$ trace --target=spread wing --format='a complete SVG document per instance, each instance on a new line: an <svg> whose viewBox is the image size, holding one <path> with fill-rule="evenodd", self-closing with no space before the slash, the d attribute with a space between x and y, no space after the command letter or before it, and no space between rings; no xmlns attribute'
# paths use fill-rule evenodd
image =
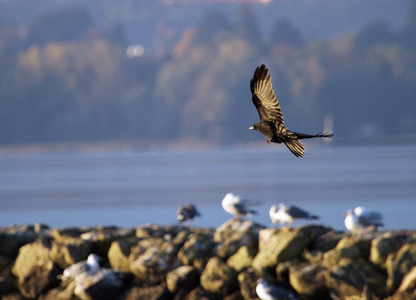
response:
<svg viewBox="0 0 416 300"><path fill-rule="evenodd" d="M272 87L271 78L265 65L260 65L262 66L256 68L253 77L250 82L250 87L252 94L252 100L259 114L261 121L276 121L280 122L284 124L283 119L282 113L276 96L274 92Z"/></svg>

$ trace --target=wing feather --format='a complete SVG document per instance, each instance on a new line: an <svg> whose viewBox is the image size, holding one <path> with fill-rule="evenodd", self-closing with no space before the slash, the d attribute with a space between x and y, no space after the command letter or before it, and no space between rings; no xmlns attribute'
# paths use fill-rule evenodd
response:
<svg viewBox="0 0 416 300"><path fill-rule="evenodd" d="M303 157L305 153L304 147L302 143L299 140L295 139L291 139L287 141L286 140L285 144L294 155L298 157Z"/></svg>
<svg viewBox="0 0 416 300"><path fill-rule="evenodd" d="M280 106L277 98L273 90L271 80L271 76L268 72L268 70L264 64L259 67L257 67L250 82L250 87L252 94L252 99L253 103L257 109L261 120L270 121L277 121L284 124L283 118Z"/></svg>

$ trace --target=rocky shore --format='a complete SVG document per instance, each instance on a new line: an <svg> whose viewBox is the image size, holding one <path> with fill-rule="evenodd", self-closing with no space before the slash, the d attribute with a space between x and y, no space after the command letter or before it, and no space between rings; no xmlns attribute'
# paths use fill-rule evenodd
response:
<svg viewBox="0 0 416 300"><path fill-rule="evenodd" d="M416 231L365 232L359 235L335 231L327 227L316 225L303 226L292 229L265 228L250 221L231 219L217 229L203 229L179 225L163 226L149 225L133 228L104 227L51 229L40 224L0 227L0 299L191 299L258 299L255 290L257 279L261 277L271 283L290 290L300 299L416 299ZM102 258L101 265L102 269L98 275L62 280L62 273L65 268L85 259L92 253L96 253Z"/></svg>

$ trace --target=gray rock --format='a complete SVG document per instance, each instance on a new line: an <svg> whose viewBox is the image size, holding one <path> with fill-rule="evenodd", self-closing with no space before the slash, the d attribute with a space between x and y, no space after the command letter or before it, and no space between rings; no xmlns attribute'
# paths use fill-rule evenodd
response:
<svg viewBox="0 0 416 300"><path fill-rule="evenodd" d="M191 266L181 266L167 274L166 281L167 287L170 292L174 294L183 289L189 292L199 284L199 272L195 267Z"/></svg>
<svg viewBox="0 0 416 300"><path fill-rule="evenodd" d="M140 241L137 246L132 247L131 253L129 257L130 263L130 271L140 279L150 285L155 285L165 281L166 274L180 265L180 262L177 256L179 246L172 243L164 238L148 238Z"/></svg>
<svg viewBox="0 0 416 300"><path fill-rule="evenodd" d="M404 244L396 253L391 253L386 260L386 264L388 276L387 281L387 286L390 291L395 291L399 286L402 281L403 277L416 265L416 242Z"/></svg>
<svg viewBox="0 0 416 300"><path fill-rule="evenodd" d="M216 255L224 259L228 259L232 255L236 253L240 247L244 246L248 246L250 253L257 253L258 247L259 232L263 227L248 220L240 220L235 218L229 220L223 224L215 231L214 236L214 241L218 244L216 250Z"/></svg>
<svg viewBox="0 0 416 300"><path fill-rule="evenodd" d="M11 293L14 289L13 281L9 278L4 276L0 276L0 298L3 294L4 295Z"/></svg>
<svg viewBox="0 0 416 300"><path fill-rule="evenodd" d="M112 268L124 271L125 272L130 272L130 261L129 257L131 253L131 248L136 245L142 239L133 237L131 238L125 238L118 240L113 241L110 247L108 252L108 256L109 262Z"/></svg>
<svg viewBox="0 0 416 300"><path fill-rule="evenodd" d="M398 289L399 292L409 291L414 290L416 290L416 266L413 266L411 270L404 276L400 285Z"/></svg>
<svg viewBox="0 0 416 300"><path fill-rule="evenodd" d="M274 233L267 239L269 240L263 242L259 252L253 260L253 266L261 275L265 269L270 268L275 268L279 263L299 257L304 250L310 240L310 238L301 233L298 234L296 231L290 231L285 229L285 230L274 231Z"/></svg>
<svg viewBox="0 0 416 300"><path fill-rule="evenodd" d="M50 253L50 259L56 263L63 269L80 261L87 259L88 255L92 253L93 250L91 241L86 241L79 238L68 238L64 239L60 238L59 241L55 240L52 243L52 247Z"/></svg>
<svg viewBox="0 0 416 300"><path fill-rule="evenodd" d="M202 259L207 260L211 252L215 245L212 233L194 233L189 235L188 239L178 253L178 257L184 265L193 265L196 260L200 260Z"/></svg>
<svg viewBox="0 0 416 300"><path fill-rule="evenodd" d="M56 264L49 260L43 263L38 265L34 265L27 273L19 277L17 285L22 295L28 298L32 299L36 299L41 294L51 288L58 286L60 282L57 278L61 271Z"/></svg>
<svg viewBox="0 0 416 300"><path fill-rule="evenodd" d="M33 267L40 266L50 261L49 256L51 248L50 244L45 241L37 241L23 246L19 249L19 253L11 271L18 279L25 277L30 272Z"/></svg>
<svg viewBox="0 0 416 300"><path fill-rule="evenodd" d="M170 299L171 297L166 287L162 285L156 285L158 286L140 287L136 287L138 286L133 287L129 290L117 298L119 300L139 300L137 299L144 300L163 300Z"/></svg>
<svg viewBox="0 0 416 300"><path fill-rule="evenodd" d="M238 251L227 260L227 264L238 272L240 272L247 268L251 267L254 257L253 253L250 253L250 249L246 246L242 246L242 247L238 249Z"/></svg>
<svg viewBox="0 0 416 300"><path fill-rule="evenodd" d="M386 276L379 271L371 262L359 257L354 259L346 258L340 260L330 271L325 273L327 287L329 288L331 294L337 295L337 297L341 299L352 296L363 296L363 292L365 291L365 296L371 299L382 299L386 297L387 293L385 286Z"/></svg>
<svg viewBox="0 0 416 300"><path fill-rule="evenodd" d="M203 288L209 292L216 294L224 295L228 295L232 293L238 289L237 273L234 269L230 267L218 257L213 257L209 259L209 260L204 270L201 275L200 281Z"/></svg>
<svg viewBox="0 0 416 300"><path fill-rule="evenodd" d="M185 298L185 300L217 300L219 299L218 295L214 294L203 289L202 287L198 286L189 293Z"/></svg>
<svg viewBox="0 0 416 300"><path fill-rule="evenodd" d="M240 292L243 299L253 299L257 298L257 295L255 291L256 286L258 277L254 269L250 268L248 268L238 274L238 279Z"/></svg>
<svg viewBox="0 0 416 300"><path fill-rule="evenodd" d="M411 241L415 238L403 232L387 232L379 236L373 240L371 246L370 259L373 263L381 268L386 269L386 261L388 256L393 253L397 252L402 245Z"/></svg>
<svg viewBox="0 0 416 300"><path fill-rule="evenodd" d="M95 274L91 276L79 276L74 279L75 284L74 293L79 299L84 300L112 300L116 298L125 288L124 282L122 280L123 274L114 271L109 269L102 269Z"/></svg>
<svg viewBox="0 0 416 300"><path fill-rule="evenodd" d="M308 299L327 299L329 295L329 291L326 285L325 273L326 275L327 270L321 265L305 263L301 263L296 265L289 268L289 280L290 284L297 293L302 297Z"/></svg>

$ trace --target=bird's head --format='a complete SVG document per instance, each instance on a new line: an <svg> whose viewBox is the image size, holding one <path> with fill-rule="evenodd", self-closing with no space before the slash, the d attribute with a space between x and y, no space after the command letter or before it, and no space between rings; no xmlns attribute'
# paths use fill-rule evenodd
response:
<svg viewBox="0 0 416 300"><path fill-rule="evenodd" d="M257 123L255 124L248 129L250 130L254 130L258 131L259 125L259 123Z"/></svg>

